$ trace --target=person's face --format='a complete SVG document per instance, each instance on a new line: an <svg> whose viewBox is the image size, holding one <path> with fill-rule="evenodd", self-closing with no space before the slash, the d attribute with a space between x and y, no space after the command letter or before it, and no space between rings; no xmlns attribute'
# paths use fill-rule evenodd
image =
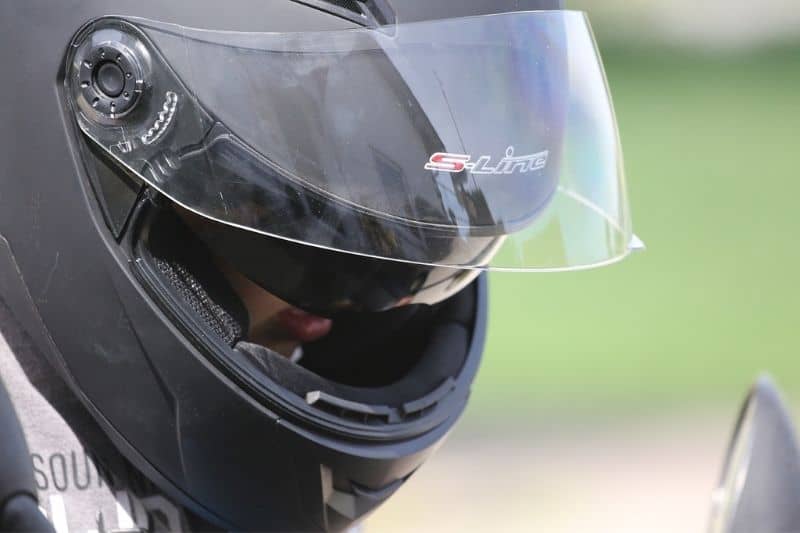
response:
<svg viewBox="0 0 800 533"><path fill-rule="evenodd" d="M328 334L332 327L332 320L307 313L276 297L228 266L223 264L222 269L233 288L239 296L247 309L250 321L248 340L265 346L284 355L289 356L302 344L317 340Z"/></svg>
<svg viewBox="0 0 800 533"><path fill-rule="evenodd" d="M280 299L249 280L221 258L217 257L215 261L243 303L249 315L249 329L247 333L247 341L263 345L289 358L300 345L320 339L329 333L332 327L332 321L303 311ZM202 225L215 223L177 206L175 208L185 222L192 228L197 228Z"/></svg>

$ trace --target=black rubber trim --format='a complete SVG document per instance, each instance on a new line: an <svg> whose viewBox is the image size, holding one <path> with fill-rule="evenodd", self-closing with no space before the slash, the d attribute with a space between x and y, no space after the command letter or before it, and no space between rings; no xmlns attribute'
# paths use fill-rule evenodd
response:
<svg viewBox="0 0 800 533"><path fill-rule="evenodd" d="M0 433L0 509L4 508L6 502L21 494L27 494L36 499L36 488L30 456L24 434L15 410L1 378L0 380Z"/></svg>
<svg viewBox="0 0 800 533"><path fill-rule="evenodd" d="M29 494L25 493L19 493L7 500L0 509L0 532L31 533L46 533L55 532L55 528L45 517L40 510L36 499Z"/></svg>
<svg viewBox="0 0 800 533"><path fill-rule="evenodd" d="M306 394L306 400L308 404L326 410L338 411L341 416L348 417L348 415L357 419L362 419L366 424L371 420L377 420L386 423L398 422L400 419L396 410L384 405L370 405L358 402L342 399L322 391L313 391Z"/></svg>
<svg viewBox="0 0 800 533"><path fill-rule="evenodd" d="M413 414L419 413L437 403L445 396L451 392L455 387L455 381L451 378L447 378L441 385L427 395L414 401L404 403L401 410L403 415L407 417Z"/></svg>

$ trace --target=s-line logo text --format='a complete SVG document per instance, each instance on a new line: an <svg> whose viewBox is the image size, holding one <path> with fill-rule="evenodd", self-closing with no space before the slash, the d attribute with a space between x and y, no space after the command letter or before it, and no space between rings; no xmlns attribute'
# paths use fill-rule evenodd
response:
<svg viewBox="0 0 800 533"><path fill-rule="evenodd" d="M485 155L480 156L474 162L471 155L441 152L432 154L424 168L428 170L457 173L467 170L473 174L494 175L512 174L516 172L527 173L541 170L546 167L549 153L547 150L536 153L518 156L514 155L515 150L513 146L506 148L505 156L493 165L491 156Z"/></svg>

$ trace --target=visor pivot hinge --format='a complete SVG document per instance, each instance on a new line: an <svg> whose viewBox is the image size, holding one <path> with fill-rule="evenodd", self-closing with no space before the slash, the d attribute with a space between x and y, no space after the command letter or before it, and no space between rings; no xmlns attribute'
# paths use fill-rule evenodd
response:
<svg viewBox="0 0 800 533"><path fill-rule="evenodd" d="M103 119L118 119L131 112L139 101L144 83L140 64L134 52L126 43L110 41L94 42L76 55L76 65L74 82L78 84L83 107L90 108Z"/></svg>

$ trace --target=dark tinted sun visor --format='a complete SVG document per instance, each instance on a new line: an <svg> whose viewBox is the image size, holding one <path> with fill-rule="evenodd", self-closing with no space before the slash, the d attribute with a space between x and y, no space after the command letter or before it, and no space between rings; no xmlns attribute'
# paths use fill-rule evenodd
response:
<svg viewBox="0 0 800 533"><path fill-rule="evenodd" d="M246 33L195 29L141 19L100 19L82 31L75 40L67 74L68 93L82 131L128 169L183 207L216 221L308 245L384 259L453 267L522 270L561 270L604 265L627 255L632 237L617 128L604 72L587 19L580 12L540 11L430 21L353 30L303 33Z"/></svg>

